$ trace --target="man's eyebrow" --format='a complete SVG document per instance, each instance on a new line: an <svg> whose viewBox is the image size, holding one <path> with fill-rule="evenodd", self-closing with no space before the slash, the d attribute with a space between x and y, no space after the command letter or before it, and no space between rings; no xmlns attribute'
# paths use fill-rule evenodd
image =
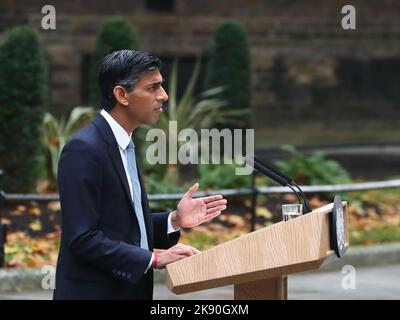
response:
<svg viewBox="0 0 400 320"><path fill-rule="evenodd" d="M151 82L147 85L150 86L164 83L165 81L163 78L162 80L153 82Z"/></svg>

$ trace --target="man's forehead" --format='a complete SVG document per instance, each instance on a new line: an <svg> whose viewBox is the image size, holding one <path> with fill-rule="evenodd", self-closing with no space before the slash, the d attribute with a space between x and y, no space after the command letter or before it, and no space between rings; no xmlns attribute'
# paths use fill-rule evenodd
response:
<svg viewBox="0 0 400 320"><path fill-rule="evenodd" d="M148 84L152 83L163 82L163 78L159 70L157 69L153 70L151 70L145 73L141 76L140 81L141 82L144 84Z"/></svg>

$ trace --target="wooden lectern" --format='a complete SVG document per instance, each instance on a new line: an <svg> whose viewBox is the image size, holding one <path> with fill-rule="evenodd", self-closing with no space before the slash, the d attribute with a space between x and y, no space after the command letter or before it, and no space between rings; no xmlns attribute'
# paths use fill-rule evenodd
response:
<svg viewBox="0 0 400 320"><path fill-rule="evenodd" d="M349 244L347 216L348 217L347 203L340 200L340 218L343 226L336 229L336 208L333 203L327 205L292 220L277 223L224 243L198 254L167 265L167 286L174 294L181 294L234 284L234 298L243 300L248 299L260 300L265 299L287 299L287 275L319 268L343 255ZM337 238L337 232L341 232L341 250L334 249Z"/></svg>

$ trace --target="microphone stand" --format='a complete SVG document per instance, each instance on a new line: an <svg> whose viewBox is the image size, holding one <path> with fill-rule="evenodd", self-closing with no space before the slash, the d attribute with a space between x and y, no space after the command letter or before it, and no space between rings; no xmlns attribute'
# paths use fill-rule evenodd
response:
<svg viewBox="0 0 400 320"><path fill-rule="evenodd" d="M303 204L298 193L294 188L295 186L301 194L303 200L304 206L303 210L304 214L308 213L312 211L312 209L308 201L300 187L290 178L277 170L271 166L268 165L262 162L254 156L254 157L250 158L250 164L252 164L253 168L262 174L270 178L285 187L289 187L296 195L300 204Z"/></svg>

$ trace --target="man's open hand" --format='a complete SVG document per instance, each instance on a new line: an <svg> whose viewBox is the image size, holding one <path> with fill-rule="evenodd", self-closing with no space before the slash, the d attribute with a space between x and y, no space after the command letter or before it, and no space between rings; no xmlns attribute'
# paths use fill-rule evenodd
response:
<svg viewBox="0 0 400 320"><path fill-rule="evenodd" d="M197 183L190 188L182 198L179 203L176 211L173 213L171 221L174 228L180 227L183 228L191 228L210 220L219 215L222 211L226 209L227 200L221 195L216 195L194 199L193 194L199 189L199 184Z"/></svg>

